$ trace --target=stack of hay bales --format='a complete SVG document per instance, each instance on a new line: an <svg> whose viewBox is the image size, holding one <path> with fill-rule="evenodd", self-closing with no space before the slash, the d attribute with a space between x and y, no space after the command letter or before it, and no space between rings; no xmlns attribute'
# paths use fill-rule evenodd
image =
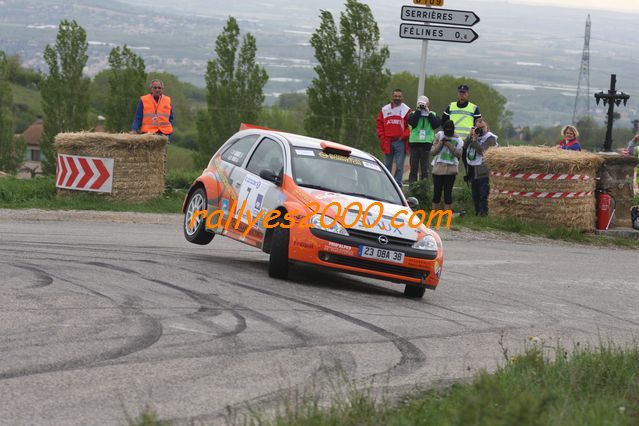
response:
<svg viewBox="0 0 639 426"><path fill-rule="evenodd" d="M166 152L165 147L168 141L167 137L153 134L119 134L83 132L77 133L60 133L55 138L54 147L59 154L106 158L114 159L112 192L108 194L95 194L117 200L136 201L144 201L162 195L165 187L164 172ZM58 189L58 194L63 195L82 193L84 191L77 191Z"/></svg>
<svg viewBox="0 0 639 426"><path fill-rule="evenodd" d="M562 227L581 230L594 230L596 218L595 192L597 170L604 161L598 156L590 153L569 151L546 147L504 147L486 151L485 162L491 171L489 205L490 215L503 218L516 218L523 221L542 223L552 227Z"/></svg>

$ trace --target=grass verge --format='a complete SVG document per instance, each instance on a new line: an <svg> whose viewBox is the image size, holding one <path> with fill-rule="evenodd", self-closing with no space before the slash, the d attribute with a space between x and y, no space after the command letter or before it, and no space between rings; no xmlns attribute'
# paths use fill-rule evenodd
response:
<svg viewBox="0 0 639 426"><path fill-rule="evenodd" d="M520 356L512 357L504 351L505 363L493 374L481 371L469 383L457 383L444 390L430 390L411 397L401 404L378 401L365 391L351 391L347 398L335 397L329 406L322 406L317 399L300 398L294 406L287 404L274 416L267 417L254 412L244 419L228 419L226 424L251 424L284 426L311 425L484 425L489 426L512 425L526 426L547 425L577 426L586 425L636 425L639 421L639 348L624 349L609 344L594 348L582 348L577 345L570 354L562 348L547 348L539 341ZM143 415L129 424L140 425L160 424L147 422L149 417Z"/></svg>
<svg viewBox="0 0 639 426"><path fill-rule="evenodd" d="M18 209L29 208L34 208L50 210L91 210L114 211L144 212L153 213L179 213L186 193L186 189L176 189L168 191L163 196L144 202L128 202L107 200L95 193L81 193L71 197L57 197L55 191L55 181L53 177L47 177L23 180L10 177L0 178L0 208L14 208Z"/></svg>
<svg viewBox="0 0 639 426"><path fill-rule="evenodd" d="M454 218L450 229L459 230L466 228L481 231L499 231L510 232L525 235L544 237L551 239L593 245L639 249L639 240L635 239L604 236L565 228L553 228L543 224L525 222L515 219L499 219L491 217L478 217L470 213L462 217Z"/></svg>

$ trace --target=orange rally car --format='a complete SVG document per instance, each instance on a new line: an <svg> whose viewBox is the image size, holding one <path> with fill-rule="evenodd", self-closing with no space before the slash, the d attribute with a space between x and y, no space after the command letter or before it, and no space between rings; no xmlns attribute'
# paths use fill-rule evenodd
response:
<svg viewBox="0 0 639 426"><path fill-rule="evenodd" d="M387 169L373 155L344 145L283 132L249 126L245 126L217 151L200 177L192 184L183 204L185 239L196 244L208 244L217 233L259 248L270 255L268 269L270 277L286 279L290 263L305 263L353 274L405 284L404 296L421 298L426 288L435 289L439 282L443 264L443 251L440 236L424 225L413 213L418 201L412 198L407 200Z"/></svg>

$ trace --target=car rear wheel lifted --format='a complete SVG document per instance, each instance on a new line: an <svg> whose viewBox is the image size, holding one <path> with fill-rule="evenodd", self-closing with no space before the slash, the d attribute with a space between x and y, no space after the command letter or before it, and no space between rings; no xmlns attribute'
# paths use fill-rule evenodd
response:
<svg viewBox="0 0 639 426"><path fill-rule="evenodd" d="M197 211L202 211L207 210L207 202L206 193L204 189L200 187L195 190L191 195L189 199L184 217L184 222L183 229L186 240L194 244L203 245L209 244L215 235L206 231L206 216L198 215L194 220L193 218ZM193 221L193 227L190 226Z"/></svg>
<svg viewBox="0 0 639 426"><path fill-rule="evenodd" d="M404 291L404 296L410 298L418 298L416 299L422 298L425 293L426 288L421 286L417 286L406 284Z"/></svg>

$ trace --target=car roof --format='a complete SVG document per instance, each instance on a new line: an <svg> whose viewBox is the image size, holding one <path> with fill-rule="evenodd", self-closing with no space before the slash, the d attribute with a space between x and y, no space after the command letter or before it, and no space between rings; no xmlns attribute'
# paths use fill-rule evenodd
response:
<svg viewBox="0 0 639 426"><path fill-rule="evenodd" d="M236 136L241 136L251 134L259 134L263 136L275 136L289 143L291 146L301 148L322 149L321 144L323 140L319 139L286 132L262 129L247 129L237 133ZM376 158L372 155L366 152L342 143L352 150L351 155L366 159L375 161Z"/></svg>

